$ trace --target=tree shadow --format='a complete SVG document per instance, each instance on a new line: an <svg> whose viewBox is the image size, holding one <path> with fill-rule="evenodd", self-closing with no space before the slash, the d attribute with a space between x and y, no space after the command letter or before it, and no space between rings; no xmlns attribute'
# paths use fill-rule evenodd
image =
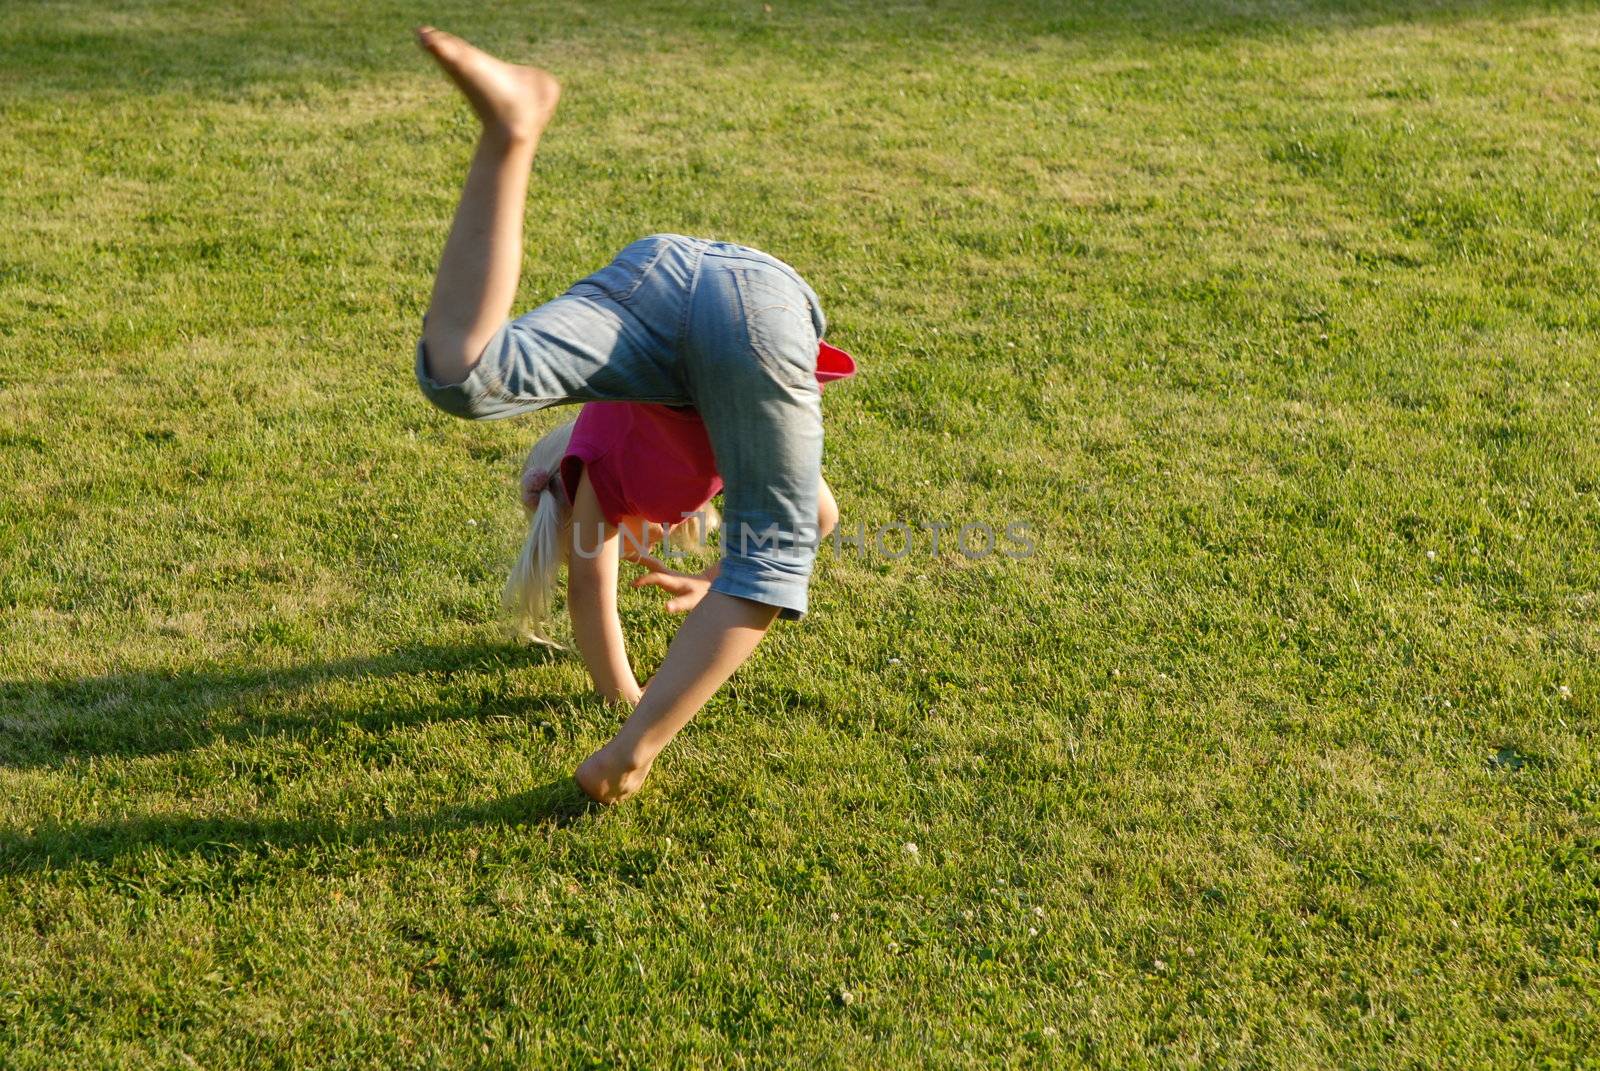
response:
<svg viewBox="0 0 1600 1071"><path fill-rule="evenodd" d="M503 679L529 666L549 662L554 654L546 648L481 643L466 645L415 645L377 654L281 668L211 667L164 672L143 670L78 679L0 681L0 767L57 766L90 756L143 757L221 744L238 744L270 737L305 738L353 726L375 733L407 724L504 716L537 722L544 715L566 714L580 698L572 693L528 693L519 683ZM332 682L386 682L379 700L329 698L317 689ZM397 688L400 677L419 677L427 688Z"/></svg>
<svg viewBox="0 0 1600 1071"><path fill-rule="evenodd" d="M285 820L224 817L200 818L165 815L113 822L48 824L26 830L0 830L0 875L64 868L78 863L113 864L121 857L154 848L219 863L304 849L354 849L405 838L421 838L469 828L492 827L564 827L589 814L603 813L606 808L589 800L569 775L527 791L474 804L449 806L424 814L342 825L330 819Z"/></svg>
<svg viewBox="0 0 1600 1071"><path fill-rule="evenodd" d="M1396 23L1442 23L1591 9L1579 0L1225 0L1205 4L1187 0L1093 0L1069 4L1051 0L931 0L874 6L850 0L790 0L782 5L618 5L613 13L602 3L498 6L441 0L428 9L428 19L496 49L561 51L555 43L644 48L681 47L692 41L820 50L846 43L880 40L892 43L971 41L1000 46L1051 36L1108 43L1268 36L1296 31L1333 31ZM269 5L243 13L235 6L134 5L110 18L104 3L13 0L0 33L0 52L7 56L3 79L14 90L33 93L110 89L149 93L173 89L237 90L265 84L352 83L399 71L434 77L409 38L417 11L407 4Z"/></svg>

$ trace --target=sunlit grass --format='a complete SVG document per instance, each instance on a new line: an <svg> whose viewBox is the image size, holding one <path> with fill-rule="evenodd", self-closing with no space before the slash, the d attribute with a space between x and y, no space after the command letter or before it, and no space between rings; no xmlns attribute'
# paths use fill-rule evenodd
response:
<svg viewBox="0 0 1600 1071"><path fill-rule="evenodd" d="M1600 639L1600 242L1600 14L1583 4L980 3L399 6L24 3L0 22L0 975L0 1066L17 1067L980 1066L1533 1066L1581 1063L1596 1049ZM423 19L554 70L568 86L530 198L524 304L537 303L645 232L700 233L766 247L806 273L863 372L827 394L827 462L846 526L1029 522L1037 554L970 560L919 533L908 556L825 554L805 622L781 628L663 759L640 799L610 814L581 808L566 774L615 727L574 658L509 645L496 618L498 585L517 543L516 464L548 418L474 426L432 411L411 384L411 349L470 145L471 119L406 36ZM642 672L658 663L676 622L629 593L625 621Z"/></svg>

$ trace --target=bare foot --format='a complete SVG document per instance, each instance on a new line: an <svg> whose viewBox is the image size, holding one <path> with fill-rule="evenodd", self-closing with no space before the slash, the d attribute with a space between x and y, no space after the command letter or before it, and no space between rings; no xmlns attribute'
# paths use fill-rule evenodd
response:
<svg viewBox="0 0 1600 1071"><path fill-rule="evenodd" d="M621 761L613 755L609 745L597 751L581 764L575 774L578 784L589 797L599 803L613 805L622 802L636 793L644 782L650 771L650 764L640 767L626 761Z"/></svg>
<svg viewBox="0 0 1600 1071"><path fill-rule="evenodd" d="M428 51L465 95L485 129L517 141L537 141L553 115L561 92L559 82L546 71L533 67L508 64L476 48L458 37L431 27L422 27L417 30L419 45Z"/></svg>

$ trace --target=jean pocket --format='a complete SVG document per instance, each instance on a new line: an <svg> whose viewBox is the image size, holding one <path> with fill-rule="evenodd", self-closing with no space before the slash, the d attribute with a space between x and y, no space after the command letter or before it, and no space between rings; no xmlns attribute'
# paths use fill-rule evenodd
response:
<svg viewBox="0 0 1600 1071"><path fill-rule="evenodd" d="M786 274L774 268L740 268L731 268L750 345L761 364L779 381L791 386L805 386L814 382L817 350L817 338L810 301L802 289Z"/></svg>
<svg viewBox="0 0 1600 1071"><path fill-rule="evenodd" d="M574 284L574 288L591 287L599 290L612 300L623 302L631 298L641 285L649 272L666 250L667 242L654 238L643 238L626 247L605 267Z"/></svg>

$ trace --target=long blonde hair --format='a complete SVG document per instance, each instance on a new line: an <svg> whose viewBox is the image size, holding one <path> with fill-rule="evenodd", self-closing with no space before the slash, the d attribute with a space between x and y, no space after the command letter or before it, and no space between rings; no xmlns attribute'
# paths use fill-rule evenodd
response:
<svg viewBox="0 0 1600 1071"><path fill-rule="evenodd" d="M528 519L528 528L522 551L509 576L502 595L502 603L511 618L512 632L520 639L555 647L562 647L544 633L560 565L566 557L565 530L570 522L571 508L566 496L557 493L556 471L567 450L576 421L567 421L544 435L527 454L519 481L519 496ZM545 482L532 505L521 491L530 476L545 476Z"/></svg>
<svg viewBox="0 0 1600 1071"><path fill-rule="evenodd" d="M566 649L544 633L560 567L567 559L569 541L566 534L571 522L571 500L578 488L562 486L557 494L558 469L570 443L575 421L568 421L547 432L531 449L524 462L518 484L519 496L528 520L528 531L519 557L513 567L502 594L502 604L509 615L513 634L521 640ZM667 539L675 549L688 553L706 550L707 539L720 525L720 515L709 501L698 511L671 527ZM540 487L532 503L523 491L531 481Z"/></svg>

